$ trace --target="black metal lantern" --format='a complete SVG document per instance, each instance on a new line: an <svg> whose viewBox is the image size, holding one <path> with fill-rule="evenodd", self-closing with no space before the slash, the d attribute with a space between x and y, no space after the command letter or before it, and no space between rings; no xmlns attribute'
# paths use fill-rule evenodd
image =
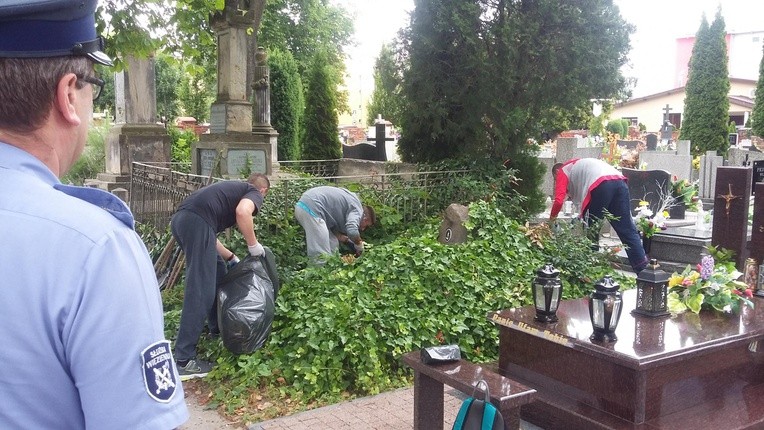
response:
<svg viewBox="0 0 764 430"><path fill-rule="evenodd" d="M764 264L759 265L758 276L756 287L754 294L758 297L764 297Z"/></svg>
<svg viewBox="0 0 764 430"><path fill-rule="evenodd" d="M651 317L659 317L666 316L670 314L667 309L668 295L668 282L670 278L669 274L660 269L656 259L651 259L647 267L639 273L636 280L637 288L636 307L631 313Z"/></svg>
<svg viewBox="0 0 764 430"><path fill-rule="evenodd" d="M551 263L548 263L537 271L537 276L534 280L533 285L533 298L536 311L536 315L535 320L546 323L555 322L558 320L556 314L562 292L562 285L559 276L559 270L555 269Z"/></svg>
<svg viewBox="0 0 764 430"><path fill-rule="evenodd" d="M615 333L620 317L622 309L622 297L619 291L620 285L613 280L611 276L606 276L595 284L595 291L590 294L589 307L590 318L592 323L594 332L590 338L591 340L612 342L617 340Z"/></svg>

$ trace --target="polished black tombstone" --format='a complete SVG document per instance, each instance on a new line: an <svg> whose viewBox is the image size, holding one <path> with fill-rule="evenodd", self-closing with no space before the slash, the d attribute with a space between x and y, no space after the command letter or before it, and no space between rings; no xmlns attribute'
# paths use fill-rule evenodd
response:
<svg viewBox="0 0 764 430"><path fill-rule="evenodd" d="M699 315L687 313L672 317L655 319L623 312L616 333L619 341L601 344L589 340L592 330L586 298L564 301L559 305L557 323L545 324L534 321L535 309L531 306L498 311L487 316L500 328L499 372L537 390L538 400L521 408L521 418L547 430L598 429L723 429L764 428L764 355L759 351L758 341L764 340L764 309L744 309L739 315L702 311ZM636 289L623 292L625 311L635 308Z"/></svg>
<svg viewBox="0 0 764 430"><path fill-rule="evenodd" d="M644 201L648 202L648 207L654 212L658 210L661 204L663 197L670 195L671 175L669 172L662 170L640 170L627 168L623 168L622 173L627 179L631 202L631 208L634 209L638 206L640 201Z"/></svg>

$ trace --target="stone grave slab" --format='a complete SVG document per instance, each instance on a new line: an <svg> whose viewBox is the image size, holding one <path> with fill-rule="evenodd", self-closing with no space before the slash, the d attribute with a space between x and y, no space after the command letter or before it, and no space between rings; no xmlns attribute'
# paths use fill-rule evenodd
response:
<svg viewBox="0 0 764 430"><path fill-rule="evenodd" d="M747 254L747 222L751 191L752 169L744 167L723 166L717 169L714 203L712 244L735 252L735 259L738 270L742 271Z"/></svg>
<svg viewBox="0 0 764 430"><path fill-rule="evenodd" d="M374 161L386 161L384 160L379 160L377 147L373 143L367 142L361 142L354 145L342 145L343 149L343 158L347 158Z"/></svg>
<svg viewBox="0 0 764 430"><path fill-rule="evenodd" d="M764 387L761 376L764 371L761 348L754 342L764 337L764 307L758 305L741 313L721 316L713 312L685 313L673 317L652 318L631 314L636 305L636 289L623 291L623 310L616 330L617 342L605 343L589 340L592 333L587 298L561 301L557 313L559 322L547 325L536 321L533 305L491 312L487 317L499 327L499 373L538 390L537 400L521 409L521 419L544 429L629 429L633 430L720 429L756 429L764 425L764 407L761 403Z"/></svg>

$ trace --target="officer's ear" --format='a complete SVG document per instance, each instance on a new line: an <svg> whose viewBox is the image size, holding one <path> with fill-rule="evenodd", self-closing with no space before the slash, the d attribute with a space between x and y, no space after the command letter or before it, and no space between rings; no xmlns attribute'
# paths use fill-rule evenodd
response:
<svg viewBox="0 0 764 430"><path fill-rule="evenodd" d="M56 86L56 92L53 106L63 120L73 126L79 125L82 120L77 111L77 105L79 98L83 97L83 93L77 85L77 76L73 73L67 73L59 80Z"/></svg>

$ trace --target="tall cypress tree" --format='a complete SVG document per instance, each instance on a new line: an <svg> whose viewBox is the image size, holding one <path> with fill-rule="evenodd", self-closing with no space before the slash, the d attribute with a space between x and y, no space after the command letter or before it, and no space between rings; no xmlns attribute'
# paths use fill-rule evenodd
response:
<svg viewBox="0 0 764 430"><path fill-rule="evenodd" d="M384 44L381 49L379 56L376 60L374 68L374 90L367 109L367 124L373 124L377 115L382 115L383 118L391 122L400 129L400 119L403 111L403 107L401 91L402 77L395 59L395 53L390 45Z"/></svg>
<svg viewBox="0 0 764 430"><path fill-rule="evenodd" d="M434 161L456 157L468 147L480 141L482 112L481 88L484 54L482 42L478 36L481 32L481 8L478 0L416 0L409 31L404 37L410 62L409 67L404 73L404 90L406 94L407 105L401 119L403 134L398 144L400 154L404 161Z"/></svg>
<svg viewBox="0 0 764 430"><path fill-rule="evenodd" d="M341 157L341 149L338 131L338 114L336 88L332 88L334 80L330 69L327 53L323 50L316 53L309 75L309 84L306 96L305 122L302 132L302 159L309 160L318 160L337 159Z"/></svg>
<svg viewBox="0 0 764 430"><path fill-rule="evenodd" d="M728 132L730 83L728 73L728 61L725 37L726 33L724 20L719 9L710 27L704 15L696 36L689 67L689 74L685 91L684 114L681 130L681 139L691 140L692 150L695 155L700 155L708 151L715 151L720 155L725 155L729 147Z"/></svg>
<svg viewBox="0 0 764 430"><path fill-rule="evenodd" d="M759 74L755 96L755 102L751 117L752 125L752 133L757 136L764 137L764 54L760 61Z"/></svg>
<svg viewBox="0 0 764 430"><path fill-rule="evenodd" d="M300 128L304 111L304 98L302 81L298 72L297 64L290 52L277 49L269 52L271 100L271 121L273 128L279 132L278 143L278 160L294 160L299 158L301 153L300 140Z"/></svg>

